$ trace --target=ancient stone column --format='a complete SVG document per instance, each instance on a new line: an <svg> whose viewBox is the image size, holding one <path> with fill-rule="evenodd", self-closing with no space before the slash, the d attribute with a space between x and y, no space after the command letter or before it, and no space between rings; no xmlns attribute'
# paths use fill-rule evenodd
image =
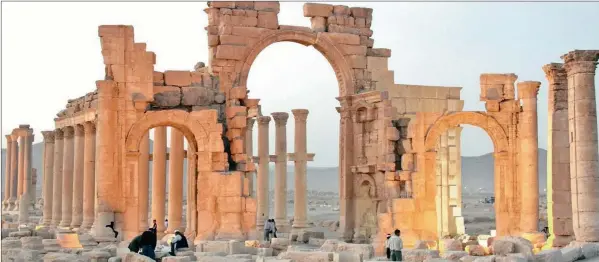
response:
<svg viewBox="0 0 599 262"><path fill-rule="evenodd" d="M285 112L275 112L271 114L276 126L275 141L275 155L271 156L271 161L275 163L275 180L274 193L275 197L274 202L274 218L277 226L282 233L288 231L287 208L287 145L286 126L289 114Z"/></svg>
<svg viewBox="0 0 599 262"><path fill-rule="evenodd" d="M73 127L75 131L74 144L74 154L73 183L72 206L72 219L70 227L73 228L78 228L81 226L83 218L83 192L84 186L83 182L84 178L84 159L85 149L84 145L85 139L84 127L81 125L77 125Z"/></svg>
<svg viewBox="0 0 599 262"><path fill-rule="evenodd" d="M179 230L182 222L183 194L183 174L184 140L183 133L175 128L171 128L171 135L169 161L169 171L168 216L169 223L168 224L167 233L174 233L175 230Z"/></svg>
<svg viewBox="0 0 599 262"><path fill-rule="evenodd" d="M548 134L547 157L547 201L548 225L550 232L550 236L547 242L547 246L552 247L562 247L568 245L573 234L572 223L572 208L570 196L571 195L570 184L570 168L569 164L570 158L568 122L568 94L567 75L562 63L553 63L542 66L549 84L548 102Z"/></svg>
<svg viewBox="0 0 599 262"><path fill-rule="evenodd" d="M290 158L289 160L294 162L294 180L295 184L294 195L294 221L292 226L293 230L297 230L308 227L307 220L307 179L306 175L307 161L312 161L314 154L307 154L306 124L309 111L306 109L293 109L292 111L295 121L295 136L294 147L295 151L293 154L289 154Z"/></svg>
<svg viewBox="0 0 599 262"><path fill-rule="evenodd" d="M254 157L253 148L253 129L255 121L255 119L253 118L248 118L247 120L246 137L245 135L246 148L245 146L246 151L246 155L253 161L253 155ZM250 196L254 196L253 188L254 178L255 172L250 172L252 173L247 174L248 178L248 184L249 194Z"/></svg>
<svg viewBox="0 0 599 262"><path fill-rule="evenodd" d="M12 143L13 143L11 135L6 135L7 145L5 161L5 186L4 193L3 210L9 210L11 193L11 163L12 147Z"/></svg>
<svg viewBox="0 0 599 262"><path fill-rule="evenodd" d="M152 206L151 211L152 219L156 219L159 233L165 232L165 226L164 222L165 218L166 171L166 136L167 134L165 125L164 126L154 128L153 158L152 192Z"/></svg>
<svg viewBox="0 0 599 262"><path fill-rule="evenodd" d="M27 139L23 136L18 136L19 145L18 160L18 182L17 195L19 199L20 199L23 193L24 187L25 171L24 167L25 153L25 139ZM19 200L19 207L21 202Z"/></svg>
<svg viewBox="0 0 599 262"><path fill-rule="evenodd" d="M271 117L267 116L261 116L257 118L258 124L258 161L259 163L257 175L257 212L256 210L257 222L256 227L258 231L262 231L264 227L264 223L266 219L270 218L269 215L269 162L269 122L271 121Z"/></svg>
<svg viewBox="0 0 599 262"><path fill-rule="evenodd" d="M83 124L84 130L84 145L83 160L84 164L83 175L83 221L80 228L85 231L90 230L94 222L95 216L95 165L96 149L95 145L96 139L95 132L96 130L94 122L86 122Z"/></svg>
<svg viewBox="0 0 599 262"><path fill-rule="evenodd" d="M74 162L74 128L69 126L62 129L64 133L63 152L63 162L62 167L63 171L62 176L62 214L61 221L59 225L61 227L69 227L72 219L73 174Z"/></svg>
<svg viewBox="0 0 599 262"><path fill-rule="evenodd" d="M539 212L538 208L539 204L538 163L538 131L537 108L537 97L539 89L541 83L534 81L525 81L518 83L518 94L519 98L522 102L522 111L519 115L519 142L520 150L519 154L520 164L519 163L520 170L519 174L520 180L521 196L522 202L520 226L521 232L526 233L538 232L538 228Z"/></svg>
<svg viewBox="0 0 599 262"><path fill-rule="evenodd" d="M21 200L19 204L19 219L18 217L19 224L29 223L29 210L33 207L31 197L32 196L31 191L34 190L32 182L32 145L34 138L33 134L29 134L22 137L25 145L24 150L25 159L23 161L24 176L23 187L23 193L21 196Z"/></svg>
<svg viewBox="0 0 599 262"><path fill-rule="evenodd" d="M11 147L11 152L12 152L10 161L11 165L10 179L11 183L11 197L9 201L10 206L9 210L13 211L18 209L18 154L19 156L18 147L18 137L15 135L11 135L12 142Z"/></svg>
<svg viewBox="0 0 599 262"><path fill-rule="evenodd" d="M43 197L44 201L43 212L43 226L50 226L52 219L53 190L53 175L54 153L54 146L55 140L54 131L41 131L44 138L44 161L43 159L44 166L43 175L44 179L43 186Z"/></svg>
<svg viewBox="0 0 599 262"><path fill-rule="evenodd" d="M138 209L140 220L140 225L139 230L143 232L148 229L150 221L148 221L149 194L149 165L150 161L149 150L149 132L145 132L147 133L142 137L139 148L140 153L138 163L138 181L139 187L138 202Z"/></svg>
<svg viewBox="0 0 599 262"><path fill-rule="evenodd" d="M599 242L599 155L598 151L597 122L595 72L599 55L599 50L575 50L561 57L564 61L568 79L568 103L570 150L570 167L573 227L576 242Z"/></svg>
<svg viewBox="0 0 599 262"><path fill-rule="evenodd" d="M62 175L63 171L62 164L63 166L64 136L64 132L60 129L56 129L54 132L55 138L54 153L53 176L52 181L53 185L52 190L53 198L52 205L52 219L51 226L58 226L61 220L62 214Z"/></svg>

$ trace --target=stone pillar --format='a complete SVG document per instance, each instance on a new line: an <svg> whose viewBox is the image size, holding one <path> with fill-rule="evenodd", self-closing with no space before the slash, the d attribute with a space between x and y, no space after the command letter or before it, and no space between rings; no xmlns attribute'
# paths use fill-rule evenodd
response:
<svg viewBox="0 0 599 262"><path fill-rule="evenodd" d="M64 133L63 152L63 162L62 167L63 171L62 176L62 214L61 221L59 225L61 227L69 227L72 219L72 206L73 184L74 151L74 128L69 126L62 129Z"/></svg>
<svg viewBox="0 0 599 262"><path fill-rule="evenodd" d="M54 132L55 138L54 153L53 176L52 181L53 185L52 190L53 198L52 205L52 219L51 226L58 226L61 220L62 214L62 175L63 171L62 164L63 166L64 136L64 132L60 129L56 129Z"/></svg>
<svg viewBox="0 0 599 262"><path fill-rule="evenodd" d="M599 56L599 50L575 50L561 57L564 61L568 79L568 105L570 149L570 167L573 227L575 237L578 242L599 242L599 160L597 131L596 88L594 80L597 63Z"/></svg>
<svg viewBox="0 0 599 262"><path fill-rule="evenodd" d="M74 128L75 132L74 143L74 162L73 175L72 214L71 228L78 228L81 226L83 218L83 192L84 186L83 182L84 178L84 157L85 153L84 140L85 136L84 127L81 125L76 125Z"/></svg>
<svg viewBox="0 0 599 262"><path fill-rule="evenodd" d="M264 221L269 218L269 145L269 122L271 121L271 117L267 116L261 116L257 118L258 124L258 163L259 161L257 176L257 209L256 213L257 219L256 227L259 233L264 229Z"/></svg>
<svg viewBox="0 0 599 262"><path fill-rule="evenodd" d="M287 232L289 228L289 224L287 218L287 149L287 145L286 126L289 114L285 112L275 112L271 114L276 126L275 141L275 155L271 155L271 162L275 162L275 178L274 195L275 195L274 202L274 218L278 229L282 232Z"/></svg>
<svg viewBox="0 0 599 262"><path fill-rule="evenodd" d="M96 163L95 159L96 155L96 146L95 148L96 137L95 132L96 130L94 122L86 122L83 124L84 130L84 153L83 160L84 164L83 175L83 221L81 227L82 230L86 231L90 230L94 222L95 218L95 167Z"/></svg>
<svg viewBox="0 0 599 262"><path fill-rule="evenodd" d="M292 227L294 231L309 227L308 226L307 221L307 179L306 175L307 161L312 161L314 154L307 154L306 124L309 111L306 109L293 109L292 111L295 121L295 129L294 146L295 152L289 155L289 160L295 162L294 169L294 180L295 184L294 195L294 221Z"/></svg>
<svg viewBox="0 0 599 262"><path fill-rule="evenodd" d="M25 150L25 137L23 136L18 136L19 145L18 160L18 178L17 197L20 199L22 196L24 188L24 179L25 173L24 175L25 169L24 170ZM19 207L21 202L20 200L18 203Z"/></svg>
<svg viewBox="0 0 599 262"><path fill-rule="evenodd" d="M572 225L572 211L570 183L570 162L568 122L568 94L567 75L562 63L553 63L542 67L549 83L548 104L548 134L547 157L547 202L548 224L550 235L546 246L551 247L562 247L567 245L571 240L573 232Z"/></svg>
<svg viewBox="0 0 599 262"><path fill-rule="evenodd" d="M168 224L167 233L174 233L175 230L180 230L182 220L183 194L183 167L184 163L183 159L184 147L184 140L183 133L175 128L171 128L171 135L169 161L169 177L168 210Z"/></svg>
<svg viewBox="0 0 599 262"><path fill-rule="evenodd" d="M155 127L154 129L153 158L152 192L152 206L151 211L152 219L156 219L158 228L156 230L160 233L165 232L165 211L166 177L166 136L167 134L165 126Z"/></svg>
<svg viewBox="0 0 599 262"><path fill-rule="evenodd" d="M139 147L139 151L140 153L138 163L138 186L139 190L138 199L138 209L140 220L140 225L139 230L143 232L149 228L150 222L148 219L149 195L149 165L150 161L149 150L149 131L142 138Z"/></svg>
<svg viewBox="0 0 599 262"><path fill-rule="evenodd" d="M351 241L354 234L353 230L354 226L355 209L352 203L353 199L354 191L353 185L354 181L354 175L351 170L355 160L354 155L354 128L352 112L352 96L337 97L337 99L340 103L340 107L336 108L340 116L339 152L339 176L340 186L339 184L340 199L339 203L340 221L339 231L341 238L345 241Z"/></svg>
<svg viewBox="0 0 599 262"><path fill-rule="evenodd" d="M53 175L54 153L54 146L55 140L54 131L41 131L44 138L44 157L43 164L44 162L43 177L44 177L43 184L43 197L44 201L43 212L43 226L50 226L52 219L53 192Z"/></svg>
<svg viewBox="0 0 599 262"><path fill-rule="evenodd" d="M11 191L11 178L12 180L11 173L12 169L11 168L11 155L13 154L12 149L12 143L13 143L11 135L6 135L7 145L5 160L5 186L4 193L3 210L9 210L10 205Z"/></svg>
<svg viewBox="0 0 599 262"><path fill-rule="evenodd" d="M11 156L10 160L11 166L10 177L10 181L11 191L10 189L11 196L9 202L10 205L9 210L17 210L18 206L18 196L17 194L18 188L18 141L17 136L11 135L12 144L11 145Z"/></svg>
<svg viewBox="0 0 599 262"><path fill-rule="evenodd" d="M255 119L253 118L248 118L247 121L246 136L245 140L246 144L246 154L253 162L253 155L254 157L253 148L253 129L255 121ZM254 180L255 172L245 174L248 176L248 183L249 195L253 197L255 196L254 189Z"/></svg>
<svg viewBox="0 0 599 262"><path fill-rule="evenodd" d="M29 134L22 137L25 145L24 150L24 155L25 157L23 161L24 177L23 184L23 193L21 196L21 200L19 204L19 224L29 223L29 213L30 207L33 207L31 197L32 196L31 191L35 190L32 186L32 170L31 166L32 162L32 145L34 138L33 134Z"/></svg>
<svg viewBox="0 0 599 262"><path fill-rule="evenodd" d="M521 210L520 229L522 233L531 233L538 232L539 208L538 160L538 131L537 108L537 97L539 89L541 83L534 81L525 81L518 83L518 96L522 103L522 111L519 115L519 156L520 162L519 167L520 169L518 175L520 179L521 203Z"/></svg>
<svg viewBox="0 0 599 262"><path fill-rule="evenodd" d="M197 235L197 201L196 203L197 191L197 154L191 150L191 146L188 146L187 153L187 182L188 186L187 201L186 220L185 235L194 240Z"/></svg>

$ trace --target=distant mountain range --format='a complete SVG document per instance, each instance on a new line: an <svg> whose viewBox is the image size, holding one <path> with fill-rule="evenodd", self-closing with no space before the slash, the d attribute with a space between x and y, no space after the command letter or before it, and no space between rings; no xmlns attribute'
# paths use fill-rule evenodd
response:
<svg viewBox="0 0 599 262"><path fill-rule="evenodd" d="M478 191L493 192L493 167L494 159L492 153L479 156L466 156L462 157L462 176L463 186L467 188L463 193ZM312 167L308 166L308 189L318 191L339 192L338 167ZM33 167L37 169L38 179L37 189L39 198L41 193L43 168L42 169L43 143L40 142L33 145ZM539 180L540 184L539 189L542 193L546 187L546 172L547 168L546 164L547 152L545 149L539 149ZM294 180L293 176L294 170L293 165L288 165L288 171L287 184L289 189L293 190ZM2 183L1 192L4 192L5 170L5 158L6 150L2 148ZM270 188L274 188L274 166L270 166ZM152 140L149 145L152 147Z"/></svg>

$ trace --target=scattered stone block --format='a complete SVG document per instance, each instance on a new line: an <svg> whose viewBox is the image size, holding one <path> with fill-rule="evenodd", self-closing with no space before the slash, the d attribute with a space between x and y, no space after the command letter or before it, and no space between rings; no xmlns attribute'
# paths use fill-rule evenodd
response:
<svg viewBox="0 0 599 262"><path fill-rule="evenodd" d="M113 255L112 254L106 251L95 250L91 250L93 251L85 252L82 255L87 258L90 259L91 262L108 262L109 258Z"/></svg>
<svg viewBox="0 0 599 262"><path fill-rule="evenodd" d="M288 251L282 253L277 256L278 259L290 259L293 261L329 261L333 260L333 253L327 252L314 251L312 252L292 251Z"/></svg>
<svg viewBox="0 0 599 262"><path fill-rule="evenodd" d="M258 248L256 254L256 255L260 256L267 257L273 256L273 248Z"/></svg>
<svg viewBox="0 0 599 262"><path fill-rule="evenodd" d="M333 262L362 262L363 260L362 254L360 254L349 252L340 252L338 253L334 253L333 256Z"/></svg>
<svg viewBox="0 0 599 262"><path fill-rule="evenodd" d="M329 252L336 252L337 250L337 246L339 245L340 241L335 239L327 239L321 246L320 251Z"/></svg>
<svg viewBox="0 0 599 262"><path fill-rule="evenodd" d="M575 261L579 259L583 256L582 251L582 249L578 247L565 247L567 248L563 248L559 251L562 253L562 261L566 262L570 262Z"/></svg>
<svg viewBox="0 0 599 262"><path fill-rule="evenodd" d="M313 237L309 238L308 244L311 245L322 246L325 242L327 240L318 238L311 238Z"/></svg>
<svg viewBox="0 0 599 262"><path fill-rule="evenodd" d="M402 252L403 259L406 261L424 261L429 259L440 258L438 250L413 249L403 249Z"/></svg>
<svg viewBox="0 0 599 262"><path fill-rule="evenodd" d="M346 251L358 254L361 254L363 259L369 259L373 257L374 257L374 252L375 254L374 247L370 244L357 244L341 242L342 243L338 243L336 250L338 252Z"/></svg>
<svg viewBox="0 0 599 262"><path fill-rule="evenodd" d="M162 259L162 262L189 262L193 261L188 257L170 256Z"/></svg>
<svg viewBox="0 0 599 262"><path fill-rule="evenodd" d="M514 243L500 239L499 240L495 240L492 247L493 249L493 253L496 255L504 256L510 253L514 253L515 247Z"/></svg>
<svg viewBox="0 0 599 262"><path fill-rule="evenodd" d="M538 253L534 256L534 261L537 262L559 262L563 261L563 257L561 251L559 250L545 250Z"/></svg>
<svg viewBox="0 0 599 262"><path fill-rule="evenodd" d="M443 239L441 240L442 250L447 251L462 251L462 242L456 239Z"/></svg>
<svg viewBox="0 0 599 262"><path fill-rule="evenodd" d="M474 256L484 256L486 255L486 251L484 247L480 245L469 245L466 247L466 251L469 255Z"/></svg>
<svg viewBox="0 0 599 262"><path fill-rule="evenodd" d="M441 258L447 259L449 260L456 261L462 258L463 257L468 256L468 253L464 251L446 251L441 254Z"/></svg>

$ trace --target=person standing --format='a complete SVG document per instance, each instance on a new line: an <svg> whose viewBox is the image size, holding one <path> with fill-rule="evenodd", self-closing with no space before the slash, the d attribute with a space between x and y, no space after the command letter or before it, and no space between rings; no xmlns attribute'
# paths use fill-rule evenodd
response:
<svg viewBox="0 0 599 262"><path fill-rule="evenodd" d="M157 234L157 223L156 219L153 219L153 224L151 230L153 232L156 234Z"/></svg>
<svg viewBox="0 0 599 262"><path fill-rule="evenodd" d="M391 254L391 261L402 261L402 256L403 242L401 238L400 237L400 230L396 229L393 236L389 238L389 246Z"/></svg>
<svg viewBox="0 0 599 262"><path fill-rule="evenodd" d="M389 245L389 240L391 236L391 234L387 234L386 236L385 245L386 251L386 255L387 259L390 259L391 257L391 251Z"/></svg>
<svg viewBox="0 0 599 262"><path fill-rule="evenodd" d="M266 241L270 241L270 235L273 231L273 225L270 221L270 219L268 219L265 221L264 228L264 240Z"/></svg>

